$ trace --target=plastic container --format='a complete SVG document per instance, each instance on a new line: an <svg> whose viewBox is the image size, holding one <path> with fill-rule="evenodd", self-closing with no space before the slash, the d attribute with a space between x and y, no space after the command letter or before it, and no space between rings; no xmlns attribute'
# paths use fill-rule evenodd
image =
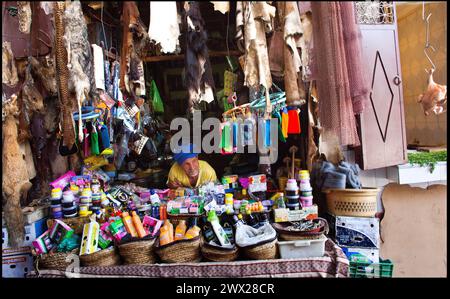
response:
<svg viewBox="0 0 450 299"><path fill-rule="evenodd" d="M299 172L299 176L300 180L306 180L310 178L310 175L308 170L300 170Z"/></svg>
<svg viewBox="0 0 450 299"><path fill-rule="evenodd" d="M350 261L349 266L349 276L352 278L391 278L392 276L394 264L390 260L386 260L380 259L380 263L373 263L360 261L356 260L354 261Z"/></svg>
<svg viewBox="0 0 450 299"><path fill-rule="evenodd" d="M132 211L132 221L137 233L140 239L146 236L147 234L144 229L141 221L139 217L135 211Z"/></svg>
<svg viewBox="0 0 450 299"><path fill-rule="evenodd" d="M282 259L307 258L312 257L323 257L325 252L325 243L328 238L321 234L321 237L317 239L306 240L284 241L279 241L278 243L280 255Z"/></svg>
<svg viewBox="0 0 450 299"><path fill-rule="evenodd" d="M185 238L186 230L187 230L186 221L184 220L180 220L175 230L175 234L174 239L175 241L184 239Z"/></svg>
<svg viewBox="0 0 450 299"><path fill-rule="evenodd" d="M302 207L309 207L313 205L313 197L311 196L307 197L300 197L300 200Z"/></svg>
<svg viewBox="0 0 450 299"><path fill-rule="evenodd" d="M328 213L338 216L365 217L374 217L377 211L377 195L380 189L374 188L365 188L361 189L330 189L323 191L326 193Z"/></svg>
<svg viewBox="0 0 450 299"><path fill-rule="evenodd" d="M128 212L123 212L122 215L122 220L126 229L127 232L131 234L132 237L137 237L138 235L132 221L131 217Z"/></svg>
<svg viewBox="0 0 450 299"><path fill-rule="evenodd" d="M296 181L294 180L296 179L289 179L287 183L284 191L286 196L297 196L299 192L299 189Z"/></svg>
<svg viewBox="0 0 450 299"><path fill-rule="evenodd" d="M312 191L302 191L301 194L302 197L306 197L313 196L313 195Z"/></svg>
<svg viewBox="0 0 450 299"><path fill-rule="evenodd" d="M61 188L55 188L51 190L51 198L54 199L60 199L62 196L62 192Z"/></svg>
<svg viewBox="0 0 450 299"><path fill-rule="evenodd" d="M312 187L311 187L309 179L305 180L301 180L300 183L300 190L303 191L312 191Z"/></svg>

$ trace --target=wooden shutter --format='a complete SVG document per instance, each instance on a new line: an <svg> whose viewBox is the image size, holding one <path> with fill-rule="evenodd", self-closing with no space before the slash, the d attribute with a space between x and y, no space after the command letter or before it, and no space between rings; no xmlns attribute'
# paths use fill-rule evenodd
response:
<svg viewBox="0 0 450 299"><path fill-rule="evenodd" d="M407 146L405 128L405 124L401 78L401 70L398 43L398 35L395 12L392 24L360 25L362 37L364 59L368 64L369 77L372 88L369 102L362 114L358 118L358 125L361 141L361 146L355 150L355 159L362 169L373 169L406 163L407 159L406 150Z"/></svg>

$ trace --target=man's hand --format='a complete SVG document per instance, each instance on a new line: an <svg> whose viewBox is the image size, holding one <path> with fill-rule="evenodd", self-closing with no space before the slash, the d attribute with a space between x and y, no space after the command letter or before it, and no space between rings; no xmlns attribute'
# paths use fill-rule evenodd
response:
<svg viewBox="0 0 450 299"><path fill-rule="evenodd" d="M169 188L174 189L181 187L183 187L182 183L175 179L174 181L170 181L168 184Z"/></svg>

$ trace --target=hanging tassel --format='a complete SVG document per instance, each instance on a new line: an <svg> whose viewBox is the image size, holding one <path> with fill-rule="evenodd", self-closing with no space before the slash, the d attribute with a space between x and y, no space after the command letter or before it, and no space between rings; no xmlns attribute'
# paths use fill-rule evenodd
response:
<svg viewBox="0 0 450 299"><path fill-rule="evenodd" d="M286 107L284 107L282 111L281 118L282 135L284 138L288 138L288 132L289 118L288 111Z"/></svg>
<svg viewBox="0 0 450 299"><path fill-rule="evenodd" d="M84 157L88 157L90 156L89 151L89 141L87 128L84 128L83 131L84 135L83 148Z"/></svg>
<svg viewBox="0 0 450 299"><path fill-rule="evenodd" d="M97 131L94 124L93 126L92 124L91 139L91 154L94 155L99 155L100 153L99 148L98 135Z"/></svg>
<svg viewBox="0 0 450 299"><path fill-rule="evenodd" d="M266 119L265 122L265 128L264 141L264 145L265 147L269 147L271 145L270 130L270 119Z"/></svg>
<svg viewBox="0 0 450 299"><path fill-rule="evenodd" d="M276 111L272 114L273 118L277 118L278 122L278 130L279 140L284 143L286 142L286 140L283 134L282 129L282 117L279 112L280 111Z"/></svg>
<svg viewBox="0 0 450 299"><path fill-rule="evenodd" d="M103 124L100 129L100 136L102 147L102 151L105 149L110 147L110 140L108 132L108 130L107 126Z"/></svg>
<svg viewBox="0 0 450 299"><path fill-rule="evenodd" d="M288 107L289 122L288 123L288 134L300 134L301 132L299 116L299 109L295 107Z"/></svg>

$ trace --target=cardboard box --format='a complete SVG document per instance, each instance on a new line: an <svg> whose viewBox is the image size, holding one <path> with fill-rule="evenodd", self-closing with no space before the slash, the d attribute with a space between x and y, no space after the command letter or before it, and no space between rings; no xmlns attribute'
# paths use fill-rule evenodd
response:
<svg viewBox="0 0 450 299"><path fill-rule="evenodd" d="M379 237L379 218L356 217L336 216L327 214L330 230L330 234L339 246L369 248L379 248L380 244Z"/></svg>
<svg viewBox="0 0 450 299"><path fill-rule="evenodd" d="M351 259L351 255L353 254L357 254L358 253L365 256L373 263L379 263L379 249L375 248L368 248L348 247L342 246L341 248L346 255L349 260Z"/></svg>
<svg viewBox="0 0 450 299"><path fill-rule="evenodd" d="M98 242L100 227L98 223L96 222L91 222L84 225L82 239L80 249L80 255L89 254L96 252L98 247Z"/></svg>
<svg viewBox="0 0 450 299"><path fill-rule="evenodd" d="M31 254L21 254L17 255L7 256L2 256L2 277L15 278L25 278L27 274L33 270L33 258Z"/></svg>
<svg viewBox="0 0 450 299"><path fill-rule="evenodd" d="M274 209L274 222L279 222L298 221L303 220L305 219L310 220L318 218L318 207L316 204L312 205L313 206L302 208L304 209L299 210L279 209Z"/></svg>
<svg viewBox="0 0 450 299"><path fill-rule="evenodd" d="M267 183L266 176L264 175L257 175L253 176L250 176L249 179L249 183L248 190L253 193L256 192L263 192L267 191Z"/></svg>
<svg viewBox="0 0 450 299"><path fill-rule="evenodd" d="M14 249L8 246L8 233L6 227L2 227L2 256L16 255L20 254L31 253L32 246L32 242L41 235L47 230L47 224L45 218L31 224L25 226L25 236L24 241L18 248Z"/></svg>

